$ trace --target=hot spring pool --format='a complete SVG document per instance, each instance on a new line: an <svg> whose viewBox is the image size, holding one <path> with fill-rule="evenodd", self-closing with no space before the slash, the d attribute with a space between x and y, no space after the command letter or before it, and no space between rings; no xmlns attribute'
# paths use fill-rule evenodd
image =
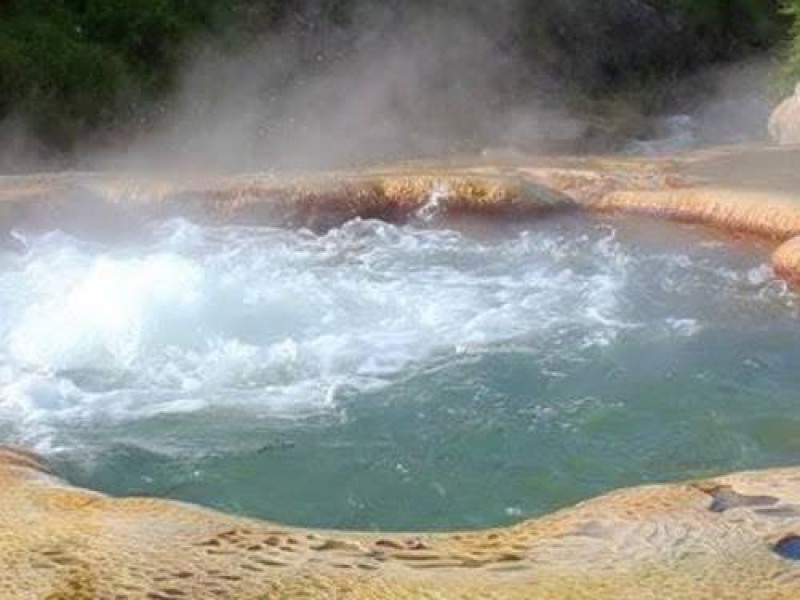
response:
<svg viewBox="0 0 800 600"><path fill-rule="evenodd" d="M497 525L537 515L618 486L706 476L721 472L799 462L800 451L800 310L797 297L766 267L766 249L677 224L570 216L512 225L398 226L376 221L354 221L323 234L265 227L203 226L180 220L161 222L116 245L89 236L16 229L0 249L0 438L38 448L74 483L113 493L170 497L293 524L336 528L443 529Z"/></svg>

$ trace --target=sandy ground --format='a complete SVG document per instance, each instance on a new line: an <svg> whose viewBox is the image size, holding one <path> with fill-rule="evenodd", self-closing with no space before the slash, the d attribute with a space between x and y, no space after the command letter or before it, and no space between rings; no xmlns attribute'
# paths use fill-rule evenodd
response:
<svg viewBox="0 0 800 600"><path fill-rule="evenodd" d="M11 599L82 599L119 598L159 600L181 598L279 599L311 598L394 599L661 599L790 599L800 595L800 468L737 474L712 480L617 491L545 517L502 529L444 534L388 534L315 531L233 517L174 502L140 498L116 499L70 486L47 474L47 467L34 455L0 448L0 597Z"/></svg>

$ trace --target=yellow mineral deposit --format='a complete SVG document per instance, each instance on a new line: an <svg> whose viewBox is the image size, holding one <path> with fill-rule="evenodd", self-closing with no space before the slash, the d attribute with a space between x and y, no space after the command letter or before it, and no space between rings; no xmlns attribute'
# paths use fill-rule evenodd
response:
<svg viewBox="0 0 800 600"><path fill-rule="evenodd" d="M0 452L0 550L4 563L0 591L3 598L65 600L119 598L159 600L181 598L282 599L309 598L397 599L434 598L559 599L692 598L790 599L800 596L800 564L796 563L800 536L800 468L731 475L708 481L620 490L548 516L503 529L444 534L374 534L307 530L228 516L177 502L139 498L114 498L73 487L49 474L42 460L28 453L4 447Z"/></svg>
<svg viewBox="0 0 800 600"><path fill-rule="evenodd" d="M76 219L85 220L100 213L114 217L145 215L173 216L181 215L212 220L281 223L297 226L324 227L357 217L404 221L422 210L435 194L440 197L442 215L472 214L503 216L533 216L568 210L634 213L712 226L726 231L752 234L780 243L800 234L800 148L745 147L690 153L666 159L648 159L627 157L533 158L516 157L504 164L465 160L443 164L419 162L360 172L338 172L282 177L261 175L167 180L101 175L62 175L0 178L0 219L67 219L73 212ZM800 282L790 257L797 249L792 243L776 254L780 275Z"/></svg>

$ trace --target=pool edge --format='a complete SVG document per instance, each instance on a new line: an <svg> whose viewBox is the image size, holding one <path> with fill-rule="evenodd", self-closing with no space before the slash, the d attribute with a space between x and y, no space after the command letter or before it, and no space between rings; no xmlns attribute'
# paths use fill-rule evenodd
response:
<svg viewBox="0 0 800 600"><path fill-rule="evenodd" d="M232 516L178 502L146 498L116 498L74 487L50 474L42 460L26 451L0 447L0 566L0 597L64 599L115 598L271 598L486 598L531 599L692 598L788 598L800 595L800 566L793 550L800 542L800 467L746 472L701 481L620 489L546 516L503 528L469 532L388 534L310 530Z"/></svg>

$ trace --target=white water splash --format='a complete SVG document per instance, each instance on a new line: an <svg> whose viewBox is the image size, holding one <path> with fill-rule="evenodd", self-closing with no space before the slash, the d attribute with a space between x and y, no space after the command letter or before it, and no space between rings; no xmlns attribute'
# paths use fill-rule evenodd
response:
<svg viewBox="0 0 800 600"><path fill-rule="evenodd" d="M17 234L25 249L20 253L0 253L0 312L7 316L0 324L0 424L11 426L23 442L46 444L75 422L135 420L162 414L188 413L223 407L285 414L332 410L342 389L371 389L437 357L479 351L497 344L519 344L542 356L567 358L611 345L621 333L650 327L630 305L630 282L655 268L664 270L665 285L683 286L678 274L693 264L689 257L640 257L627 251L607 225L583 231L520 231L499 237L472 237L453 231L399 227L377 221L354 221L325 234L256 227L203 227L179 220L158 225L150 241L117 248L88 243L60 233L35 236ZM692 316L655 315L653 323L668 323L667 334L691 336L703 326ZM720 276L721 285L753 284L764 275L747 270L732 284ZM439 208L447 195L432 194L431 211Z"/></svg>
<svg viewBox="0 0 800 600"><path fill-rule="evenodd" d="M442 214L442 212L451 193L448 187L444 185L437 185L430 193L428 200L416 212L416 217L425 222L430 222Z"/></svg>

